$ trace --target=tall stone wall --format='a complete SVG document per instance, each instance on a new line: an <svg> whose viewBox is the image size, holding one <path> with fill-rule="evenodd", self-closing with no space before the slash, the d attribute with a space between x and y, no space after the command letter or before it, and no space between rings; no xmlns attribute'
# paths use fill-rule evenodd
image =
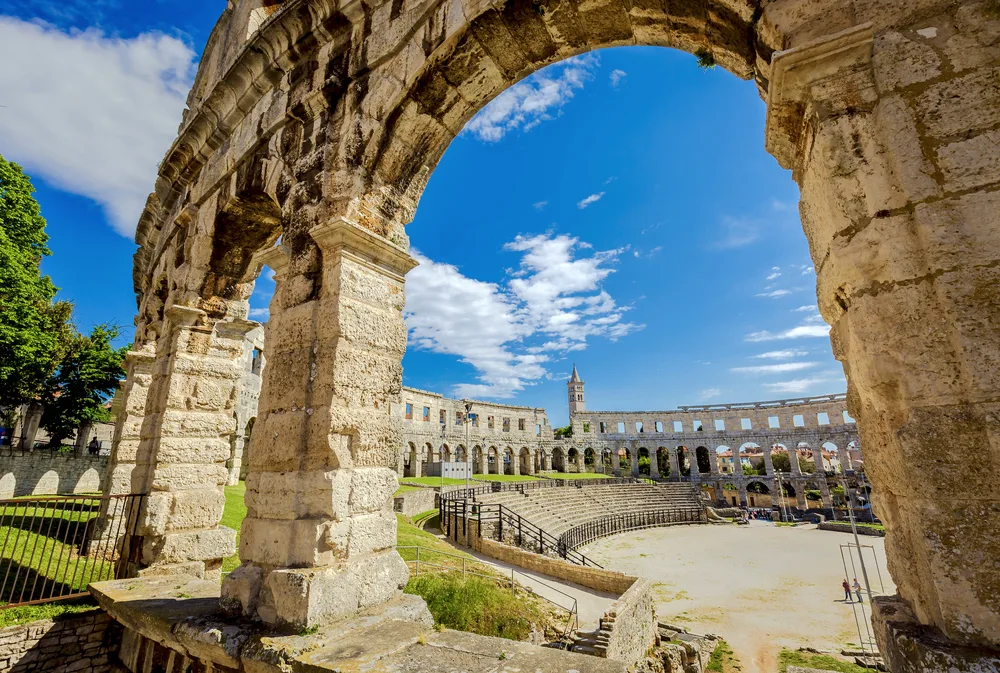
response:
<svg viewBox="0 0 1000 673"><path fill-rule="evenodd" d="M65 495L77 493L102 493L109 458L105 456L96 456L54 453L39 451L22 455L0 456L0 499L31 495Z"/></svg>
<svg viewBox="0 0 1000 673"><path fill-rule="evenodd" d="M71 615L0 629L0 673L104 673L111 670L109 659L118 648L121 630L111 617L101 610L96 609L81 614Z"/></svg>
<svg viewBox="0 0 1000 673"><path fill-rule="evenodd" d="M655 612L655 602L652 591L654 583L651 579L640 578L615 602L602 618L598 653L608 658L633 664L643 658L657 640L657 622Z"/></svg>

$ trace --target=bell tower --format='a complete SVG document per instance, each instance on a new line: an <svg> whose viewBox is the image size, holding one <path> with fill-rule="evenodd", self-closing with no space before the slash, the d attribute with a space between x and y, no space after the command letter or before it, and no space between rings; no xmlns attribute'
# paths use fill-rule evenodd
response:
<svg viewBox="0 0 1000 673"><path fill-rule="evenodd" d="M568 389L569 410L571 416L576 413L585 411L585 404L584 381L580 378L575 362L571 378L567 383Z"/></svg>

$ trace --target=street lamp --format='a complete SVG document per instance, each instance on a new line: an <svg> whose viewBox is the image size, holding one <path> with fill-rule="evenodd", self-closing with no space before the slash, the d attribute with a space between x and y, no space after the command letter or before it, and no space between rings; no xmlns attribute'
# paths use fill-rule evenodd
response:
<svg viewBox="0 0 1000 673"><path fill-rule="evenodd" d="M464 404L465 408L466 444L465 443L466 461L465 486L467 490L469 487L469 478L471 470L471 451L469 437L469 427L471 420L471 411L473 407L472 403L466 400Z"/></svg>

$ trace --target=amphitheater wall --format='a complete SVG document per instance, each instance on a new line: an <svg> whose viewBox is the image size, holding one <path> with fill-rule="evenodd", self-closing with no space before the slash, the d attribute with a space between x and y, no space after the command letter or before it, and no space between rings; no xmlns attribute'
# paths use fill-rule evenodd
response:
<svg viewBox="0 0 1000 673"><path fill-rule="evenodd" d="M0 498L34 495L65 495L77 493L101 493L109 457L71 454L54 454L43 452L32 452L26 454L0 457Z"/></svg>
<svg viewBox="0 0 1000 673"><path fill-rule="evenodd" d="M472 537L470 546L478 552L502 562L517 566L526 570L541 573L563 581L568 581L595 590L620 595L627 593L631 586L637 581L637 577L604 569L577 565L560 559L542 555L488 539Z"/></svg>
<svg viewBox="0 0 1000 673"><path fill-rule="evenodd" d="M406 492L400 495L395 496L393 500L393 505L394 511L405 516L411 517L433 509L437 506L437 499L438 493L436 489L428 488L418 488L415 490Z"/></svg>
<svg viewBox="0 0 1000 673"><path fill-rule="evenodd" d="M603 654L608 658L632 664L642 659L655 643L657 635L657 624L653 591L654 581L640 577L612 606L602 619L601 639L606 643Z"/></svg>

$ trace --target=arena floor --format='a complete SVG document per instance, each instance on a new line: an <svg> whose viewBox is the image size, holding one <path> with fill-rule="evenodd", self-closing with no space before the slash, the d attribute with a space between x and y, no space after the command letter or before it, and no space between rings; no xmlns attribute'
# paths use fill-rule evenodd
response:
<svg viewBox="0 0 1000 673"><path fill-rule="evenodd" d="M852 535L818 530L814 526L778 527L770 523L754 522L748 526L684 526L646 530L603 539L581 550L608 568L648 577L657 582L658 613L662 621L675 622L696 633L715 633L727 639L742 662L744 672L776 673L778 653L783 648L812 647L825 650L836 650L860 642L852 605L845 603L841 584L844 574L840 545L853 542ZM886 594L895 592L885 565L884 539L873 537L861 537L862 545L873 545ZM865 550L872 590L879 593L878 575L871 566L873 550ZM858 580L864 584L858 567Z"/></svg>

